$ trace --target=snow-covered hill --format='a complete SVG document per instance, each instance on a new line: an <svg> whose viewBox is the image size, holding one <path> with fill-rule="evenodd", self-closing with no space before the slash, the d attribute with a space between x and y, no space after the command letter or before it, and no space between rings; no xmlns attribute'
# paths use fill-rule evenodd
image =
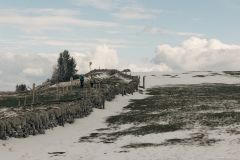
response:
<svg viewBox="0 0 240 160"><path fill-rule="evenodd" d="M97 109L95 108L92 114L85 118L76 120L73 125L68 124L64 127L59 126L51 130L47 130L45 135L31 136L25 139L19 139L11 138L6 141L0 140L0 155L1 159L16 160L31 160L64 159L64 160L91 159L103 160L110 159L116 160L117 159L144 159L198 159L223 158L240 159L239 141L240 135L236 135L220 134L225 137L226 141L220 143L213 146L183 146L179 145L171 146L152 147L133 149L123 149L122 146L130 143L143 142L160 142L169 137L186 137L187 133L193 131L180 131L156 134L150 134L138 137L132 136L126 136L117 140L113 143L91 143L87 142L83 143L78 142L79 138L90 134L96 132L96 129L103 128L107 128L105 121L106 117L122 112L122 108L128 104L130 99L140 99L148 97L144 94L136 93L122 97L119 95L111 102L106 102L104 110ZM131 73L131 75L140 75L141 77L146 76L146 88L153 87L157 85L180 84L218 83L239 84L240 80L237 76L231 76L222 72L180 72L176 73L170 72L148 72L146 73ZM62 154L50 154L54 152L65 152ZM219 137L219 133L213 133L214 137Z"/></svg>

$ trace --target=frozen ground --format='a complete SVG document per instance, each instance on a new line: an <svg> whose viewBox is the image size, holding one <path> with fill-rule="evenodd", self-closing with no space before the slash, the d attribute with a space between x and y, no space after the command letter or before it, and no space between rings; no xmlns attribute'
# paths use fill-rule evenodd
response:
<svg viewBox="0 0 240 160"><path fill-rule="evenodd" d="M150 134L143 136L136 137L134 136L127 136L120 138L113 143L103 143L99 141L91 142L78 142L80 137L87 136L92 133L98 132L95 130L101 128L106 128L105 119L110 116L122 112L122 108L128 104L130 99L141 99L146 97L148 95L137 93L123 97L119 95L111 102L107 102L105 110L94 109L94 112L86 118L76 120L73 125L68 124L63 127L57 127L52 130L47 130L45 135L31 136L25 139L21 139L11 138L5 141L0 140L0 159L12 160L25 159L31 160L60 159L74 160L81 159L136 159L205 159L209 159L213 158L217 159L240 159L240 151L239 147L240 143L240 135L230 135L226 133L219 133L219 131L212 131L211 138L224 138L224 140L212 146L198 146L184 145L164 146L140 148L121 148L121 147L130 143L160 143L169 138L188 138L189 133L195 130L170 132L157 134ZM146 88L158 85L177 84L188 84L211 83L223 83L234 84L239 83L239 78L225 75L217 75L211 76L213 72L187 72L187 74L177 73L150 72L148 73L132 73L132 75L138 75L142 76L146 75ZM65 152L62 154L50 154L54 152ZM204 75L207 77L192 77L197 75ZM225 74L221 72L216 72L220 74ZM173 75L175 78L169 78ZM125 127L130 127L126 125Z"/></svg>

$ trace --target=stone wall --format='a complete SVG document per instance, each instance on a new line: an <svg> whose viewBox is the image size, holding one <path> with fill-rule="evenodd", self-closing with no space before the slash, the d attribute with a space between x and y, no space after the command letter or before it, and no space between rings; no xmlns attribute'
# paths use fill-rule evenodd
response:
<svg viewBox="0 0 240 160"><path fill-rule="evenodd" d="M74 123L74 119L85 117L91 113L94 108L104 109L105 100L110 101L115 98L116 95L122 94L123 96L126 94L131 94L138 90L138 77L136 76L126 75L116 70L109 70L110 74L114 74L118 72L124 77L132 80L127 84L117 84L113 85L107 84L103 84L104 86L99 89L91 89L89 93L84 97L74 101L66 102L55 101L55 102L38 105L39 106L30 107L20 111L17 116L12 117L8 117L0 119L0 139L5 140L9 137L21 138L25 138L32 135L44 134L46 129L50 129L59 126L64 126L65 123Z"/></svg>

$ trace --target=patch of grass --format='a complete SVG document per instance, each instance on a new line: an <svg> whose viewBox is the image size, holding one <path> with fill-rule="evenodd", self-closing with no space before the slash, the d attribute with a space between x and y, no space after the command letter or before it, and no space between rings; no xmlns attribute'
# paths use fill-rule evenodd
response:
<svg viewBox="0 0 240 160"><path fill-rule="evenodd" d="M197 106L195 107L197 111L201 111L214 110L218 110L223 109L223 108L219 106L205 105L199 105L201 106Z"/></svg>
<svg viewBox="0 0 240 160"><path fill-rule="evenodd" d="M229 128L225 131L228 133L238 135L240 134L240 131L235 128Z"/></svg>
<svg viewBox="0 0 240 160"><path fill-rule="evenodd" d="M196 76L191 76L194 77L206 77L206 75L194 75Z"/></svg>
<svg viewBox="0 0 240 160"><path fill-rule="evenodd" d="M144 112L129 112L118 115L108 117L106 121L109 125L120 125L134 123L134 124L147 123L159 121L162 118L160 117L164 117L172 113L168 112L161 112L157 114L147 114L147 113L143 111Z"/></svg>
<svg viewBox="0 0 240 160"><path fill-rule="evenodd" d="M213 72L212 74L211 72L211 76L219 75L223 75L216 72Z"/></svg>
<svg viewBox="0 0 240 160"><path fill-rule="evenodd" d="M239 101L240 93L240 86L233 84L195 84L193 85L171 85L160 87L151 88L146 90L147 94L152 96L142 99L135 99L130 101L130 104L124 107L125 112L107 118L106 122L110 128L109 133L102 134L100 133L95 136L89 136L89 141L98 138L109 143L116 140L120 137L128 135L132 135L137 136L157 133L172 132L179 130L190 130L196 127L202 127L210 129L217 129L218 127L234 125L240 123L240 113L233 110L239 109L240 105ZM126 148L130 147L134 148L143 147L152 147L168 145L212 145L220 140L214 139L209 139L201 134L191 136L191 138L180 139L178 138L167 140L160 144L148 143L138 143L125 146ZM123 130L118 130L121 125L125 125L131 123L133 127ZM239 134L238 130L228 130L226 131L232 134ZM101 132L101 129L97 130Z"/></svg>
<svg viewBox="0 0 240 160"><path fill-rule="evenodd" d="M88 136L84 136L79 139L79 142L93 142L95 138L101 137L102 136L107 134L105 133L92 133Z"/></svg>
<svg viewBox="0 0 240 160"><path fill-rule="evenodd" d="M199 137L190 137L192 138L187 138L181 139L177 138L164 140L166 141L158 145L160 146L165 145L163 146L174 145L190 145L205 146L210 146L216 143L217 142L222 141L219 139L211 139Z"/></svg>
<svg viewBox="0 0 240 160"><path fill-rule="evenodd" d="M204 140L201 136L200 138L193 137L191 138L186 138L182 139L178 138L168 139L164 141L165 142L159 144L155 143L131 143L128 145L122 146L122 148L140 148L151 147L164 146L181 145L188 145L205 146L210 146L222 140L218 139L212 139L204 138Z"/></svg>
<svg viewBox="0 0 240 160"><path fill-rule="evenodd" d="M223 71L223 73L233 76L236 75L240 75L240 71Z"/></svg>
<svg viewBox="0 0 240 160"><path fill-rule="evenodd" d="M171 132L176 131L181 129L184 125L183 123L176 123L174 124L152 124L144 126L138 127L134 127L130 129L125 130L111 133L108 135L111 136L118 137L128 135L134 135L136 136L149 134L156 133L156 134L158 133Z"/></svg>
<svg viewBox="0 0 240 160"><path fill-rule="evenodd" d="M160 145L153 143L131 143L128 145L122 146L122 148L140 148L151 147L155 147Z"/></svg>
<svg viewBox="0 0 240 160"><path fill-rule="evenodd" d="M207 126L213 127L222 126L227 126L233 124L239 123L240 121L240 113L238 112L222 112L218 113L200 113L200 116L202 120L201 122L200 120L200 124Z"/></svg>
<svg viewBox="0 0 240 160"><path fill-rule="evenodd" d="M128 135L132 135L136 136L150 134L154 133L156 134L158 133L171 132L182 129L182 127L185 125L182 123L176 123L174 124L162 124L164 125L158 124L153 124L137 127L132 127L132 128L120 131L118 131L110 133L92 133L88 136L81 137L79 140L79 142L93 142L94 139L98 138L102 139L102 142L110 141L114 141L118 139L120 137Z"/></svg>
<svg viewBox="0 0 240 160"><path fill-rule="evenodd" d="M110 128L99 128L101 129L96 129L97 131L101 131L110 130Z"/></svg>

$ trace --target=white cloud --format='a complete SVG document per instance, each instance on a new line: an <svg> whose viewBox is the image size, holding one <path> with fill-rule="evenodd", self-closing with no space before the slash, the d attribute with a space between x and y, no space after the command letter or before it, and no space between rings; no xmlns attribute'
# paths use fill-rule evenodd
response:
<svg viewBox="0 0 240 160"><path fill-rule="evenodd" d="M143 26L142 32L146 33L157 34L169 34L173 35L186 36L192 36L201 37L206 35L204 34L202 34L190 32L177 32L166 29L161 28L157 27L155 27L145 26L144 28Z"/></svg>
<svg viewBox="0 0 240 160"><path fill-rule="evenodd" d="M60 49L65 49L77 51L84 51L89 50L97 45L102 44L108 44L109 47L114 48L129 48L129 42L123 39L106 39L108 38L102 39L100 38L92 39L93 42L84 42L83 43L81 39L64 39L54 38L42 36L35 36L29 37L31 36L24 36L26 37L21 37L22 39L2 40L0 38L0 44L4 44L2 45L8 44L12 46L8 48L2 48L3 51L14 51L18 49L16 48L26 48L34 46L52 46L56 47Z"/></svg>
<svg viewBox="0 0 240 160"><path fill-rule="evenodd" d="M201 37L206 35L204 34L194 33L190 32L177 32L172 34L183 36L192 36Z"/></svg>
<svg viewBox="0 0 240 160"><path fill-rule="evenodd" d="M147 61L146 63L139 65L137 65L127 61L120 60L118 57L117 51L113 49L111 49L105 44L101 45L99 45L95 47L92 51L87 53L87 55L84 60L85 63L80 63L81 67L80 65L79 68L82 68L82 72L90 71L89 70L88 64L90 61L94 64L92 64L92 69L98 69L99 67L103 69L105 68L108 69L115 69L122 70L127 68L131 70L132 72L136 72L143 71L141 72L154 71L171 71L172 69L162 63L157 65L148 63Z"/></svg>
<svg viewBox="0 0 240 160"><path fill-rule="evenodd" d="M183 42L180 46L176 47L172 47L167 44L157 46L156 53L155 57L151 60L156 64L164 63L175 70L239 70L240 66L239 62L240 60L240 46L236 45L232 45L224 44L216 39L211 39L209 40L193 37Z"/></svg>
<svg viewBox="0 0 240 160"><path fill-rule="evenodd" d="M113 69L117 67L119 63L117 52L116 50L112 49L111 49L105 44L101 45L99 45L94 48L91 52L87 52L86 55L87 56L83 59L83 63L79 63L80 67L81 69L82 67L82 71L89 71L89 68L88 63L91 62L92 62L92 64L91 68L93 69L104 68Z"/></svg>
<svg viewBox="0 0 240 160"><path fill-rule="evenodd" d="M104 38L106 39L95 39L99 42L102 43L106 43L119 44L124 44L128 42L129 41L127 41L123 39L108 39Z"/></svg>
<svg viewBox="0 0 240 160"><path fill-rule="evenodd" d="M122 32L119 31L105 31L108 33L113 34L117 34Z"/></svg>
<svg viewBox="0 0 240 160"><path fill-rule="evenodd" d="M135 13L131 12L127 12L123 13L125 12L119 12L121 13L117 13L111 14L115 17L121 19L131 20L138 19L150 19L155 18L155 16L148 14Z"/></svg>
<svg viewBox="0 0 240 160"><path fill-rule="evenodd" d="M138 5L134 4L135 5L128 5L120 8L119 12L113 13L112 16L120 19L132 20L137 19L150 19L155 18L157 17L153 14L160 13L160 9L158 13L157 11L159 10L154 10L148 9L150 10L145 9L142 7Z"/></svg>
<svg viewBox="0 0 240 160"><path fill-rule="evenodd" d="M9 90L14 90L17 83L18 84L25 84L29 86L33 83L40 84L48 78L51 78L52 71L53 71L52 67L57 64L57 59L60 53L50 54L43 53L33 54L22 54L4 53L0 53L0 66L1 70L4 74L4 76L0 76L0 89ZM117 69L122 70L128 68L133 72L142 71L171 71L171 69L163 63L157 65L149 63L149 61L145 61L145 63L140 65L133 64L133 63L121 60L118 58L118 54L116 50L111 48L105 44L101 44L96 46L90 51L86 53L82 53L69 51L71 55L75 58L77 64L78 74L84 74L90 71L89 65L89 61L93 63L90 69L98 69L99 67L102 69Z"/></svg>
<svg viewBox="0 0 240 160"><path fill-rule="evenodd" d="M12 10L12 11L20 13L21 12L23 12L29 14L29 13L34 14L48 15L65 16L71 16L78 15L81 13L77 10L72 10L64 9L60 9L44 8L39 9L33 8L35 9L31 8L29 8L27 9L19 11L21 10Z"/></svg>
<svg viewBox="0 0 240 160"><path fill-rule="evenodd" d="M162 10L156 9L144 8L142 4L134 0L100 0L74 0L75 4L82 6L85 5L91 6L95 8L107 10L113 10L113 8L116 12L111 14L112 16L117 18L119 19L130 20L145 19L149 19L156 18L156 16L155 15L163 12L168 13L177 13L175 12L164 11Z"/></svg>
<svg viewBox="0 0 240 160"><path fill-rule="evenodd" d="M107 10L113 9L119 6L119 2L121 1L117 0L114 1L110 0L100 0L102 1L96 0L75 0L75 4L82 6L83 5L88 5L93 7L96 8Z"/></svg>
<svg viewBox="0 0 240 160"><path fill-rule="evenodd" d="M40 54L21 54L5 53L1 53L0 51L0 67L1 69L4 74L4 76L0 76L0 89L5 88L8 90L14 90L16 85L16 84L20 84L25 83L23 84L31 85L34 81L37 85L41 83L51 76L52 69L53 63L48 59L52 58L56 60L58 55L54 56L54 54L49 54L47 58L43 56ZM5 87L8 86L7 88Z"/></svg>
<svg viewBox="0 0 240 160"><path fill-rule="evenodd" d="M165 33L170 32L166 30L161 28L155 28L157 27L154 28L149 26L145 26L144 28L143 26L142 32L151 33L155 34L158 33Z"/></svg>
<svg viewBox="0 0 240 160"><path fill-rule="evenodd" d="M23 70L23 74L33 76L39 76L43 75L44 72L42 68L36 68L38 69L30 68L26 68Z"/></svg>
<svg viewBox="0 0 240 160"><path fill-rule="evenodd" d="M0 11L0 23L11 24L16 24L15 27L26 32L40 32L44 30L67 30L69 29L68 25L85 26L102 26L106 27L117 26L117 24L111 22L93 21L80 19L75 16L79 14L79 12L74 10L67 10L61 9L57 10L49 8L45 8L47 9L27 9L23 10L11 9L5 9Z"/></svg>
<svg viewBox="0 0 240 160"><path fill-rule="evenodd" d="M2 73L4 72L0 70L0 75L4 74Z"/></svg>
<svg viewBox="0 0 240 160"><path fill-rule="evenodd" d="M127 63L129 64L126 64L125 68L127 68L131 70L133 72L143 72L158 71L171 71L173 70L166 65L162 63L160 64L155 65L153 64L138 65L131 63ZM124 68L119 67L122 69Z"/></svg>

